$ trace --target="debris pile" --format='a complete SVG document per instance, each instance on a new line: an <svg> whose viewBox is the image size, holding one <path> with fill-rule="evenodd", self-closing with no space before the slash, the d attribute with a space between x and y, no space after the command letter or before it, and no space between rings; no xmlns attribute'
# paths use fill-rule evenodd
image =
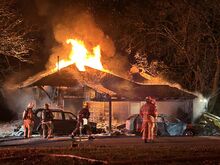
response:
<svg viewBox="0 0 220 165"><path fill-rule="evenodd" d="M17 132L19 128L20 128L22 124L22 120L17 120L13 121L5 123L0 123L0 129L1 127L0 132L0 138L11 136L13 135L13 133Z"/></svg>
<svg viewBox="0 0 220 165"><path fill-rule="evenodd" d="M198 135L208 136L213 135L220 135L220 117L207 112L204 112L201 116L198 121L198 126L197 126L198 131Z"/></svg>

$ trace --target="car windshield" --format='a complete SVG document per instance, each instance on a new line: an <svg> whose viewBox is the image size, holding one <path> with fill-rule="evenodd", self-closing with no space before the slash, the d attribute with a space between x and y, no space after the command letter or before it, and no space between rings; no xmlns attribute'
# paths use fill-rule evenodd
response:
<svg viewBox="0 0 220 165"><path fill-rule="evenodd" d="M50 109L52 112L54 116L54 120L62 120L63 119L62 114L62 110L60 109ZM35 109L34 112L38 118L41 118L42 112L44 109L42 108L38 109Z"/></svg>
<svg viewBox="0 0 220 165"><path fill-rule="evenodd" d="M73 114L66 112L64 113L65 119L66 120L75 120L76 118Z"/></svg>
<svg viewBox="0 0 220 165"><path fill-rule="evenodd" d="M164 121L167 122L172 123L176 123L180 122L177 118L170 116L166 116L165 118L164 116Z"/></svg>

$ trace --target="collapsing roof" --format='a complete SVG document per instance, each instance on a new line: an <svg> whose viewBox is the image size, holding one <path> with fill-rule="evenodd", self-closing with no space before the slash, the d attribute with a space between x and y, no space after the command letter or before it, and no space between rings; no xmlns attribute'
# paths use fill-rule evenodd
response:
<svg viewBox="0 0 220 165"><path fill-rule="evenodd" d="M25 87L38 86L59 86L72 87L79 86L84 87L86 86L93 89L98 92L107 94L111 96L115 96L117 94L101 85L101 79L107 75L105 74L109 74L109 73L98 71L100 70L93 69L89 67L85 67L87 71L79 71L74 64L67 67L63 68L59 71L55 72L45 72L32 77L25 81L21 86L21 88Z"/></svg>
<svg viewBox="0 0 220 165"><path fill-rule="evenodd" d="M145 100L143 99L147 96L151 96L158 99L192 99L196 98L196 96L190 93L184 91L175 87L171 87L168 85L148 85L138 84L128 81L129 80L120 79L117 77L113 77L113 76L110 78L104 78L102 82L103 86L117 93L117 94L122 96L125 95L129 98L135 100Z"/></svg>
<svg viewBox="0 0 220 165"><path fill-rule="evenodd" d="M152 85L138 84L132 81L123 78L118 76L111 73L103 72L89 67L88 66L84 72L78 70L75 65L71 65L65 68L64 68L59 71L50 73L46 73L39 75L33 77L24 82L21 87L40 86L64 86L68 87L81 86L86 86L93 89L97 92L107 94L111 96L115 96L129 100L144 100L146 96L151 96L157 99L193 99L197 96L179 89L175 87L171 87L167 85Z"/></svg>

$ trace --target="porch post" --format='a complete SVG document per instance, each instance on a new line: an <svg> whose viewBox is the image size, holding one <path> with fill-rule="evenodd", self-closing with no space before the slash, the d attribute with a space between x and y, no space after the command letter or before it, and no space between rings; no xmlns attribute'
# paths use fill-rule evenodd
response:
<svg viewBox="0 0 220 165"><path fill-rule="evenodd" d="M58 84L57 91L57 106L60 107L62 106L62 108L65 108L63 107L65 105L61 105L61 98L62 100L61 96L61 92L60 85L59 86ZM60 60L58 55L57 57L57 62L58 66L57 64L58 73L60 76L60 65L59 67ZM59 79L58 81L60 81ZM60 82L58 83L60 84Z"/></svg>
<svg viewBox="0 0 220 165"><path fill-rule="evenodd" d="M110 95L109 97L109 133L113 132L112 131L112 100Z"/></svg>

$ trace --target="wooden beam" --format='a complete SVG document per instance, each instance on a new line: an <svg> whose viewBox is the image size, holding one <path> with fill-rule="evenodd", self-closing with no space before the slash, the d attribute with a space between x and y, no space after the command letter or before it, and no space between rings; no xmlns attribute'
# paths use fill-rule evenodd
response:
<svg viewBox="0 0 220 165"><path fill-rule="evenodd" d="M112 131L112 103L111 96L109 96L109 133L113 132Z"/></svg>

